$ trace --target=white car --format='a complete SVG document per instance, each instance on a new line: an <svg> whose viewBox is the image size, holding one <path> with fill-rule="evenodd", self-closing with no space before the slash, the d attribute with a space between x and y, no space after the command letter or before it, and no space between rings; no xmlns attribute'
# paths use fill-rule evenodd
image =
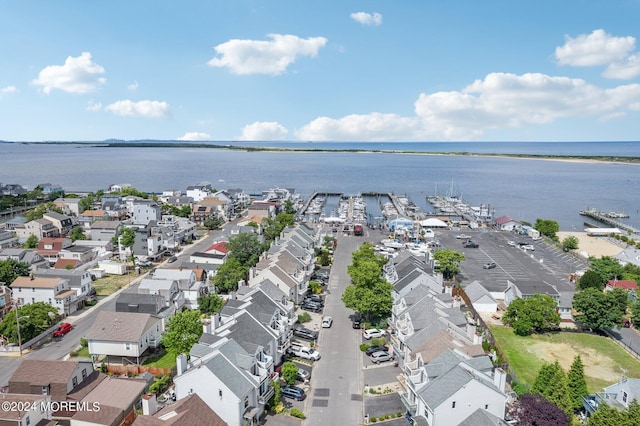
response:
<svg viewBox="0 0 640 426"><path fill-rule="evenodd" d="M535 251L535 247L532 245L524 245L521 247L524 251L525 250Z"/></svg>
<svg viewBox="0 0 640 426"><path fill-rule="evenodd" d="M510 246L514 247L516 244L515 242L510 240L510 241L507 242L507 245Z"/></svg>
<svg viewBox="0 0 640 426"><path fill-rule="evenodd" d="M372 338L377 338L382 337L386 334L384 330L376 329L366 329L363 334L364 338L368 340Z"/></svg>
<svg viewBox="0 0 640 426"><path fill-rule="evenodd" d="M332 317L328 316L324 316L322 320L322 328L330 328L333 322Z"/></svg>
<svg viewBox="0 0 640 426"><path fill-rule="evenodd" d="M370 355L370 358L373 363L379 364L382 362L393 360L395 356L385 351L380 351L374 353Z"/></svg>
<svg viewBox="0 0 640 426"><path fill-rule="evenodd" d="M463 234L458 234L460 235L456 235L456 239L470 239L473 238L469 235Z"/></svg>

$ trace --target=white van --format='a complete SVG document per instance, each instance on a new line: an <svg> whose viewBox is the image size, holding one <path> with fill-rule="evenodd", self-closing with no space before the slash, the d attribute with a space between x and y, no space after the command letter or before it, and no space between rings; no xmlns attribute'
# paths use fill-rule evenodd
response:
<svg viewBox="0 0 640 426"><path fill-rule="evenodd" d="M332 317L328 316L324 316L322 320L322 328L330 328L333 322Z"/></svg>

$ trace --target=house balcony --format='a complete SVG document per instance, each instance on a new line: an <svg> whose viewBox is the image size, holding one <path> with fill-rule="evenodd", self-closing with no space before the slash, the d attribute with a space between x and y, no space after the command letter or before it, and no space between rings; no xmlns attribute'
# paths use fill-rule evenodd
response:
<svg viewBox="0 0 640 426"><path fill-rule="evenodd" d="M583 406L585 409L587 416L592 414L604 404L609 405L620 410L624 410L626 408L616 400L617 393L609 393L599 392L594 395L583 396Z"/></svg>
<svg viewBox="0 0 640 426"><path fill-rule="evenodd" d="M258 402L263 405L267 403L275 393L274 387L269 385L264 393L258 396Z"/></svg>
<svg viewBox="0 0 640 426"><path fill-rule="evenodd" d="M285 354L286 354L286 352L289 348L291 344L291 340L289 336L288 338L286 338L284 342L279 342L278 345L277 349L278 353Z"/></svg>
<svg viewBox="0 0 640 426"><path fill-rule="evenodd" d="M263 376L267 376L273 369L273 363L274 365L273 357L271 356L263 355L263 360L261 361L256 361L258 368L259 377L264 378Z"/></svg>
<svg viewBox="0 0 640 426"><path fill-rule="evenodd" d="M412 416L416 414L417 407L417 403L415 402L411 402L408 392L402 392L404 393L400 393L400 398L407 410Z"/></svg>

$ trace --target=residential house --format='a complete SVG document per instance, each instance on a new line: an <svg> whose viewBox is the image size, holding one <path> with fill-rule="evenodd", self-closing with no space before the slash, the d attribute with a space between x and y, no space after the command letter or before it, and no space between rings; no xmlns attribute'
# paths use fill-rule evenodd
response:
<svg viewBox="0 0 640 426"><path fill-rule="evenodd" d="M213 293L213 286L207 278L207 276L202 270L185 268L175 269L156 269L150 277L154 280L167 280L176 282L184 300L185 306L191 309L198 309L198 298L205 295Z"/></svg>
<svg viewBox="0 0 640 426"><path fill-rule="evenodd" d="M9 287L5 285L0 285L0 320L11 310L12 304L11 298L12 296L11 291Z"/></svg>
<svg viewBox="0 0 640 426"><path fill-rule="evenodd" d="M90 296L93 293L92 278L90 271L74 269L73 270L59 269L42 269L42 268L35 271L35 277L50 278L58 278L67 280L69 284L69 288L75 291L78 299L83 300Z"/></svg>
<svg viewBox="0 0 640 426"><path fill-rule="evenodd" d="M34 360L24 359L20 364L9 380L9 393L40 395L49 395L53 401L66 401L68 394L94 380L97 375L92 362L88 360L71 361L53 360Z"/></svg>
<svg viewBox="0 0 640 426"><path fill-rule="evenodd" d="M605 291L611 291L615 289L621 289L627 291L631 291L638 292L638 286L635 280L609 280L606 284Z"/></svg>
<svg viewBox="0 0 640 426"><path fill-rule="evenodd" d="M69 235L74 226L74 222L72 218L68 216L55 212L51 211L43 214L43 218L51 222L58 231L59 235L64 236Z"/></svg>
<svg viewBox="0 0 640 426"><path fill-rule="evenodd" d="M99 409L89 410L78 410L72 413L69 426L116 426L132 424L136 417L136 407L140 405L141 398L148 386L147 382L143 380L107 376L102 375L103 379L86 394L77 394L77 400L82 406L93 407L99 407Z"/></svg>
<svg viewBox="0 0 640 426"><path fill-rule="evenodd" d="M498 302L491 294L479 281L475 280L464 288L464 291L476 312L481 313L493 313L497 312Z"/></svg>
<svg viewBox="0 0 640 426"><path fill-rule="evenodd" d="M52 222L46 219L40 219L36 220L33 220L23 224L17 224L14 229L18 237L22 239L26 239L33 235L39 239L59 237L60 233L59 230L54 226Z"/></svg>
<svg viewBox="0 0 640 426"><path fill-rule="evenodd" d="M249 205L251 201L251 197L243 190L238 188L231 189L227 189L226 192L233 201L236 211L238 211L244 208Z"/></svg>
<svg viewBox="0 0 640 426"><path fill-rule="evenodd" d="M196 252L190 255L190 262L201 264L213 264L220 265L226 262L228 256L229 250L227 247L227 241L221 241L214 243L210 246L202 251Z"/></svg>
<svg viewBox="0 0 640 426"><path fill-rule="evenodd" d="M20 305L25 305L40 302L47 303L57 309L60 315L69 315L75 312L78 308L79 301L75 290L71 289L67 279L57 278L31 277L18 277L11 285L14 298L18 299Z"/></svg>
<svg viewBox="0 0 640 426"><path fill-rule="evenodd" d="M0 410L0 425L4 426L15 425L46 425L51 423L47 422L52 418L51 403L51 397L48 395L30 395L11 393L6 394L2 393L2 404L10 404L6 407L15 407L16 409L6 409Z"/></svg>
<svg viewBox="0 0 640 426"><path fill-rule="evenodd" d="M619 410L627 410L632 401L640 401L640 379L629 378L625 375L616 383L604 388L602 392L599 392L593 395L583 396L583 403L587 416L589 416L604 404L608 405Z"/></svg>
<svg viewBox="0 0 640 426"><path fill-rule="evenodd" d="M181 399L192 393L199 395L211 409L230 425L241 426L246 420L250 424L255 424L264 411L265 405L274 394L274 390L270 383L274 373L274 356L277 346L275 333L246 311L242 310L229 317L213 316L210 322L205 325L205 331L200 340L191 350L191 362L187 363L184 355L178 358L178 374L175 379L177 399Z"/></svg>
<svg viewBox="0 0 640 426"><path fill-rule="evenodd" d="M50 263L36 252L37 251L27 249L19 248L8 248L0 251L0 260L5 260L12 259L29 264L32 271L34 271L38 268L48 267Z"/></svg>
<svg viewBox="0 0 640 426"><path fill-rule="evenodd" d="M17 232L17 229L21 229L25 227L23 226L28 222L26 218L23 216L16 216L4 222L4 226L6 230L14 232Z"/></svg>
<svg viewBox="0 0 640 426"><path fill-rule="evenodd" d="M210 217L219 217L224 219L228 218L230 202L219 199L215 197L208 197L196 202L193 208L191 220L194 222L201 224Z"/></svg>
<svg viewBox="0 0 640 426"><path fill-rule="evenodd" d="M109 216L113 218L118 218L123 216L127 214L127 210L126 205L120 195L110 194L104 194L101 198L100 205L100 209L106 211Z"/></svg>
<svg viewBox="0 0 640 426"><path fill-rule="evenodd" d="M79 260L75 259L66 259L60 258L53 264L52 268L55 269L62 269L69 270L74 269L79 265L81 264Z"/></svg>
<svg viewBox="0 0 640 426"><path fill-rule="evenodd" d="M157 255L164 251L162 244L162 239L160 234L152 234L151 230L151 226L147 225L148 226L134 228L135 232L135 239L133 249L133 256L152 257ZM121 248L119 253L123 254L123 249Z"/></svg>
<svg viewBox="0 0 640 426"><path fill-rule="evenodd" d="M77 240L74 242L74 246L89 247L94 251L96 257L101 259L107 257L111 257L113 250L113 242L110 240Z"/></svg>
<svg viewBox="0 0 640 426"><path fill-rule="evenodd" d="M19 184L6 184L4 185L0 185L0 194L4 195L5 196L16 196L23 195L27 193L27 190L24 188Z"/></svg>
<svg viewBox="0 0 640 426"><path fill-rule="evenodd" d="M92 326L86 334L89 352L94 358L102 355L135 358L138 364L141 356L148 350L158 347L163 331L161 318L145 313L100 311L96 317Z"/></svg>
<svg viewBox="0 0 640 426"><path fill-rule="evenodd" d="M121 228L121 222L117 221L107 221L99 220L91 223L90 228L90 234L91 240L98 241L111 241L118 235Z"/></svg>
<svg viewBox="0 0 640 426"><path fill-rule="evenodd" d="M50 264L53 264L60 256L60 252L63 250L73 245L70 239L61 237L57 237L55 238L43 238L38 241L36 252L45 259L49 261Z"/></svg>
<svg viewBox="0 0 640 426"><path fill-rule="evenodd" d="M630 263L636 266L640 266L640 249L636 247L627 247L621 252L614 256L617 259L624 265Z"/></svg>
<svg viewBox="0 0 640 426"><path fill-rule="evenodd" d="M505 292L505 297L504 301L507 306L514 300L517 298L528 298L536 294L548 295L558 302L560 298L560 294L554 286L543 281L531 280L520 280L514 283L507 279L507 289Z"/></svg>
<svg viewBox="0 0 640 426"><path fill-rule="evenodd" d="M508 216L501 216L494 219L494 227L499 230L504 231L513 231L518 229L523 226L520 221L513 219Z"/></svg>
<svg viewBox="0 0 640 426"><path fill-rule="evenodd" d="M165 307L173 311L172 314L174 314L180 310L181 310L185 303L184 294L178 289L178 283L174 280L152 279L143 279L138 286L138 293L142 294L159 295L163 296Z"/></svg>
<svg viewBox="0 0 640 426"><path fill-rule="evenodd" d="M279 207L279 203L267 203L263 202L253 201L247 208L247 218L252 218L252 221L256 223L261 223L263 218L268 218L273 219L276 215Z"/></svg>
<svg viewBox="0 0 640 426"><path fill-rule="evenodd" d="M161 219L158 223L158 226L161 226L171 231L174 239L178 244L188 242L197 239L197 226L192 222L189 219L172 215L163 215Z"/></svg>
<svg viewBox="0 0 640 426"><path fill-rule="evenodd" d="M17 245L18 245L18 238L14 237L11 232L5 231L0 231L0 250L13 247Z"/></svg>
<svg viewBox="0 0 640 426"><path fill-rule="evenodd" d="M200 183L195 185L189 186L186 189L186 196L192 198L194 202L198 202L210 196L212 191L211 185L207 183Z"/></svg>
<svg viewBox="0 0 640 426"><path fill-rule="evenodd" d="M162 209L160 205L153 200L144 200L138 200L134 202L132 215L133 223L139 225L148 225L151 221L156 222L160 220L162 215Z"/></svg>
<svg viewBox="0 0 640 426"><path fill-rule="evenodd" d="M74 244L61 250L58 255L58 259L65 259L76 260L82 264L88 263L94 259L96 255L92 247L88 246Z"/></svg>
<svg viewBox="0 0 640 426"><path fill-rule="evenodd" d="M500 369L494 369L490 359L486 356L470 358L450 349L446 349L438 356L426 364L422 364L419 358L405 365L404 374L407 380L408 388L406 393L401 394L401 399L411 416L414 425L460 424L480 409L487 411L493 416L504 419L507 397L505 393L506 373Z"/></svg>
<svg viewBox="0 0 640 426"><path fill-rule="evenodd" d="M150 314L156 316L163 317L162 312L170 310L165 307L165 300L163 296L158 294L147 294L128 292L123 292L116 298L116 312L129 312Z"/></svg>
<svg viewBox="0 0 640 426"><path fill-rule="evenodd" d="M192 425L223 426L229 425L219 416L196 394L190 394L175 403L165 407L156 412L157 407L157 403L150 403L146 401L152 400L155 401L155 395L145 395L143 398L143 415L138 415L134 421L133 426L169 426Z"/></svg>
<svg viewBox="0 0 640 426"><path fill-rule="evenodd" d="M40 188L41 189L43 194L47 196L53 193L58 192L62 192L64 191L61 185L57 184L46 183L42 183L37 185L36 188Z"/></svg>
<svg viewBox="0 0 640 426"><path fill-rule="evenodd" d="M121 184L112 184L108 187L106 192L111 193L116 192L120 192L124 189L126 188L130 188L134 187L131 184L127 183L123 183Z"/></svg>
<svg viewBox="0 0 640 426"><path fill-rule="evenodd" d="M57 208L61 208L64 214L68 215L72 215L78 217L81 213L80 202L81 198L68 198L64 197L62 198L57 198L54 202Z"/></svg>
<svg viewBox="0 0 640 426"><path fill-rule="evenodd" d="M100 209L94 210L86 210L79 215L77 220L79 225L86 229L90 229L93 223L99 221L103 221L110 220L110 216L108 215L107 211Z"/></svg>
<svg viewBox="0 0 640 426"><path fill-rule="evenodd" d="M413 255L409 255L398 263L395 262L395 258L389 261L385 267L385 276L388 281L392 283L394 292L397 297L402 297L418 286L426 286L436 293L444 293L443 279L441 274L433 274L433 270L423 261Z"/></svg>

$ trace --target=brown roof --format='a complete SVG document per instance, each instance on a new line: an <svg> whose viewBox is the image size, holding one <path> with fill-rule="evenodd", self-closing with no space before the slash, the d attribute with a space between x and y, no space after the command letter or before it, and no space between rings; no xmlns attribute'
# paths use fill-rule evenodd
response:
<svg viewBox="0 0 640 426"><path fill-rule="evenodd" d="M92 326L85 336L89 339L124 342L138 342L143 333L159 320L158 318L149 314L141 313L102 311L97 316Z"/></svg>
<svg viewBox="0 0 640 426"><path fill-rule="evenodd" d="M197 203L199 205L224 205L228 203L215 197L209 197L204 199Z"/></svg>
<svg viewBox="0 0 640 426"><path fill-rule="evenodd" d="M64 279L58 278L53 278L33 277L35 278L21 276L15 279L11 285L12 288L22 287L25 288L33 288L31 287L40 288L53 288L60 283Z"/></svg>
<svg viewBox="0 0 640 426"><path fill-rule="evenodd" d="M111 377L107 377L82 399L82 401L91 403L98 402L102 405L118 408L122 410L127 410L133 405L137 403L147 385L146 380Z"/></svg>
<svg viewBox="0 0 640 426"><path fill-rule="evenodd" d="M58 269L67 269L67 265L71 267L71 269L75 268L79 263L79 260L75 259L65 259L59 258L55 263L53 267L53 268Z"/></svg>
<svg viewBox="0 0 640 426"><path fill-rule="evenodd" d="M90 217L99 217L106 216L106 214L107 214L105 210L98 209L96 210L85 210L81 215L81 216Z"/></svg>
<svg viewBox="0 0 640 426"><path fill-rule="evenodd" d="M442 353L446 349L450 349L459 351L471 357L486 355L481 345L462 345L453 341L456 340L445 330L440 330L420 345L416 350L412 352L412 355L421 354L424 364L428 363Z"/></svg>
<svg viewBox="0 0 640 426"><path fill-rule="evenodd" d="M192 394L171 405L165 407L152 416L143 415L137 417L133 424L135 426L183 425L227 426L227 423L223 420L196 394Z"/></svg>
<svg viewBox="0 0 640 426"><path fill-rule="evenodd" d="M75 294L75 290L70 290L72 289L65 291L60 293L55 296L55 299L62 299L64 298L72 295Z"/></svg>
<svg viewBox="0 0 640 426"><path fill-rule="evenodd" d="M607 285L613 288L618 288L626 290L638 290L638 286L636 282L632 280L608 280Z"/></svg>
<svg viewBox="0 0 640 426"><path fill-rule="evenodd" d="M47 386L53 383L63 383L67 385L79 363L75 361L49 360L30 360L24 359L10 378L9 383L16 382L30 383L31 385L42 386Z"/></svg>

